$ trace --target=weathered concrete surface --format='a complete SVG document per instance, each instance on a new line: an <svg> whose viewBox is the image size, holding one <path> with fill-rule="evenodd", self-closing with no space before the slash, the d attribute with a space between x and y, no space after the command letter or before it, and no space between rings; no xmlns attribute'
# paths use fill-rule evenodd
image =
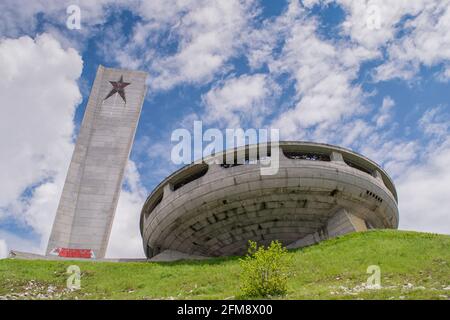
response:
<svg viewBox="0 0 450 320"><path fill-rule="evenodd" d="M91 92L64 186L47 249L47 254L58 248L83 249L89 249L93 251L96 258L104 258L121 187L125 167L129 156L146 91L146 73L137 71L130 71L106 68L99 66ZM113 82L117 83L122 76L125 83L129 83L123 90L126 100L117 92L108 97L114 87Z"/></svg>
<svg viewBox="0 0 450 320"><path fill-rule="evenodd" d="M79 258L62 258L57 256L47 255L42 255L31 253L16 251L14 250L9 253L9 259L32 260L50 260L59 261L63 260L84 261L107 262L148 262L148 259L134 258L107 259L92 259L94 260Z"/></svg>
<svg viewBox="0 0 450 320"><path fill-rule="evenodd" d="M346 209L340 209L334 216L327 221L327 230L328 238L332 238L353 232L357 232L368 231L364 220L354 215L349 213Z"/></svg>
<svg viewBox="0 0 450 320"><path fill-rule="evenodd" d="M295 142L282 142L279 147L280 168L277 174L272 176L261 176L260 165L221 166L216 164L192 164L176 172L163 181L151 194L144 205L141 216L141 231L146 257L152 257L165 250L174 250L190 255L212 256L239 255L246 252L248 239L267 245L273 240L278 240L287 246L308 236L313 244L325 237L319 233L326 228L332 236L363 229L366 225L372 228L398 228L398 212L396 191L392 181L382 168L372 161L349 150L329 145ZM316 160L304 159L304 154L317 155ZM346 215L333 218L340 209L346 210ZM223 154L218 154L216 158L223 158ZM293 158L292 153L301 155ZM195 179L188 178L195 175Z"/></svg>
<svg viewBox="0 0 450 320"><path fill-rule="evenodd" d="M116 258L118 259L110 258L96 259L92 260L80 258L62 258L57 256L47 255L43 255L31 253L16 251L15 250L10 252L8 258L12 259L29 260L49 260L58 261L65 260L84 261L107 262L171 262L185 260L200 260L209 259L209 257L190 255L184 253L171 250L167 250L155 256L150 259L140 258Z"/></svg>
<svg viewBox="0 0 450 320"><path fill-rule="evenodd" d="M359 232L368 231L364 220L347 212L347 210L343 209L339 209L327 222L325 227L319 230L312 234L310 234L303 238L288 245L287 248L292 249L300 248L316 244L324 240L330 239L342 235L354 232Z"/></svg>
<svg viewBox="0 0 450 320"><path fill-rule="evenodd" d="M184 260L202 260L210 258L208 257L201 256L195 255L190 255L180 252L172 250L166 250L153 257L148 261L153 262L168 262Z"/></svg>

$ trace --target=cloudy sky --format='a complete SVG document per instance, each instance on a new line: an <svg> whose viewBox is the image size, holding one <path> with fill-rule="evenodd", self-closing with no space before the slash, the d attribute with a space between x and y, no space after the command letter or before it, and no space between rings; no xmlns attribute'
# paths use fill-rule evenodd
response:
<svg viewBox="0 0 450 320"><path fill-rule="evenodd" d="M395 181L399 194L400 228L450 234L450 0L336 0L270 1L236 0L174 0L122 1L1 0L0 8L0 258L12 249L44 253L89 92L98 65L144 70L149 73L149 87L119 202L107 255L111 257L143 257L138 225L139 213L146 196L158 182L177 167L170 162L171 132L178 128L192 129L194 120L202 120L205 128L279 128L282 139L322 142L345 146L372 158L385 168ZM81 14L81 29L69 29L67 7L77 4Z"/></svg>

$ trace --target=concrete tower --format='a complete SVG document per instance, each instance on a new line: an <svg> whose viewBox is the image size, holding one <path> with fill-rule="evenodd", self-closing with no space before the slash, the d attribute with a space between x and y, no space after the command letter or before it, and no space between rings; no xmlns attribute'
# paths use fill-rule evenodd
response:
<svg viewBox="0 0 450 320"><path fill-rule="evenodd" d="M147 74L143 72L112 69L99 66L91 92L60 200L47 250L47 255L56 255L61 257L94 258L104 258L122 183L125 167L129 156L146 91L146 82Z"/></svg>

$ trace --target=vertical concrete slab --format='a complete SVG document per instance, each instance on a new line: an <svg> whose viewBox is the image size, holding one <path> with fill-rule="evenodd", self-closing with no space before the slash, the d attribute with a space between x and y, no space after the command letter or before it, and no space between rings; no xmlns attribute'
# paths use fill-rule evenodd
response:
<svg viewBox="0 0 450 320"><path fill-rule="evenodd" d="M131 71L107 68L100 66L97 71L96 77L91 91L75 148L69 168L48 245L47 254L58 255L62 248L68 252L73 252L79 249L85 249L93 253L91 257L100 258L104 257L120 192L125 168L130 152L146 92L146 82L147 74L139 71Z"/></svg>
<svg viewBox="0 0 450 320"><path fill-rule="evenodd" d="M294 249L301 248L313 245L327 239L326 230L322 229L312 234L307 235L307 236L296 241L292 243L287 246L288 249Z"/></svg>
<svg viewBox="0 0 450 320"><path fill-rule="evenodd" d="M327 225L327 230L328 238L333 238L342 235L354 232L359 232L367 230L364 220L357 217L353 215L344 209L340 209L333 217L328 220Z"/></svg>
<svg viewBox="0 0 450 320"><path fill-rule="evenodd" d="M342 208L338 211L327 221L326 226L318 231L288 245L287 248L292 249L300 248L312 245L320 242L324 240L333 238L342 235L354 232L360 232L367 231L366 224L364 220L350 213L345 209Z"/></svg>

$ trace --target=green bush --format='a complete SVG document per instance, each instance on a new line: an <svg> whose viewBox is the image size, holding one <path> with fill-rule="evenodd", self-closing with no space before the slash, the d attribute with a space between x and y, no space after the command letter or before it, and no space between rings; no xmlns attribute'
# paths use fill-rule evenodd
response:
<svg viewBox="0 0 450 320"><path fill-rule="evenodd" d="M287 249L283 247L281 243L277 241L273 241L267 249L262 246L258 247L257 242L249 241L249 245L248 254L242 259L240 259L241 273L241 290L244 296L249 297L267 297L287 294L287 281L290 275L290 271L292 267L292 257L288 254Z"/></svg>

